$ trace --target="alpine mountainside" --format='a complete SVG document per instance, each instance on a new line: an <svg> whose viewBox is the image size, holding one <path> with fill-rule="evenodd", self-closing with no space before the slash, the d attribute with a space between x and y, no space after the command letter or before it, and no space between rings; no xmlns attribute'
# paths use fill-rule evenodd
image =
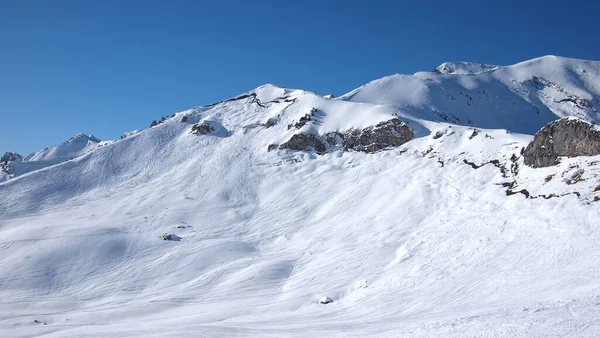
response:
<svg viewBox="0 0 600 338"><path fill-rule="evenodd" d="M120 140L104 142L81 134L60 145L26 156L7 152L0 163L6 180L0 184L0 326L4 336L93 337L236 336L529 336L562 335L594 336L600 329L598 299L600 272L597 244L600 239L600 158L596 123L600 121L600 62L547 56L510 66L493 66L463 62L446 62L434 71L381 78L338 97L267 84L230 99L180 112L153 122L150 128L125 134Z"/></svg>
<svg viewBox="0 0 600 338"><path fill-rule="evenodd" d="M91 135L87 135L80 133L70 138L66 141L57 145L43 149L37 152L28 155L24 157L18 154L10 152L6 152L0 160L0 182L9 178L14 177L33 171L64 162L84 154L104 144L100 140Z"/></svg>

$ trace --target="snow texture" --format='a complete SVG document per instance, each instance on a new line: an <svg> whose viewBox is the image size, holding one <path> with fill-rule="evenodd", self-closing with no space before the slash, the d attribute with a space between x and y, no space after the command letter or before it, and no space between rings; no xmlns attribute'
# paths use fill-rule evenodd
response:
<svg viewBox="0 0 600 338"><path fill-rule="evenodd" d="M570 115L597 122L600 63L548 56L512 66L450 74L423 73L391 76L372 82L338 98L326 98L310 92L265 85L241 96L179 113L156 126L113 142L100 143L91 137L77 136L71 141L26 157L29 162L57 161L54 165L0 182L0 326L3 337L318 337L379 336L383 337L560 336L595 337L600 330L599 204L600 188L600 156L565 158L557 166L535 169L523 165L521 151L546 122ZM369 127L398 116L414 130L417 138L399 147L370 154L339 150L320 155L313 152L268 151L269 144L281 144L298 132L319 134ZM206 135L190 133L193 124L208 123L215 131ZM311 118L296 126L312 110ZM320 304L323 296L332 302Z"/></svg>

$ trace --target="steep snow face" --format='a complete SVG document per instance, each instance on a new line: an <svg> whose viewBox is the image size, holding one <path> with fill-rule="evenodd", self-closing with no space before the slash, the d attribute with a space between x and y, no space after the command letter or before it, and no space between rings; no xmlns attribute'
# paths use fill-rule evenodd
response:
<svg viewBox="0 0 600 338"><path fill-rule="evenodd" d="M446 62L435 68L434 72L442 74L455 74L460 75L475 74L490 71L499 67L497 66L477 63L465 62Z"/></svg>
<svg viewBox="0 0 600 338"><path fill-rule="evenodd" d="M543 125L560 117L575 116L589 121L600 122L600 62L579 60L548 56L505 67L497 67L480 72L472 72L472 66L459 68L465 70L449 74L442 74L423 72L412 75L396 75L373 81L341 97L340 100L393 105L406 115L424 121L447 122L460 125L484 128L505 129L515 132L533 134ZM448 69L457 64L449 64Z"/></svg>
<svg viewBox="0 0 600 338"><path fill-rule="evenodd" d="M558 166L536 169L524 166L521 151L533 137L500 129L473 128L408 110L416 99L428 100L433 83L471 88L482 81L466 81L498 70L469 76L432 74L429 82L420 75L381 79L382 100L399 88L394 103L355 102L355 98L329 99L310 92L267 85L235 98L181 112L154 127L94 149L68 161L0 183L0 329L5 337L43 336L56 337L316 336L530 336L562 335L595 336L600 328L598 317L599 243L600 156L563 159ZM415 129L417 138L394 149L369 154L339 150L319 155L314 152L269 150L269 145L283 143L297 133L320 134L368 127L397 117ZM208 133L196 135L190 132L196 123L210 126Z"/></svg>

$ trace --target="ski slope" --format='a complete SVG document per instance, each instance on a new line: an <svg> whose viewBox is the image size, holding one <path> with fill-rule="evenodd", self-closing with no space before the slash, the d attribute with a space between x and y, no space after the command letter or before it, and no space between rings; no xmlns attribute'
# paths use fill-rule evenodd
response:
<svg viewBox="0 0 600 338"><path fill-rule="evenodd" d="M559 166L535 169L524 166L520 153L546 121L563 116L583 116L592 121L599 93L596 87L600 63L550 57L474 74L419 74L382 78L335 99L304 91L265 85L237 98L181 112L157 126L82 153L64 162L0 182L0 328L3 337L236 337L351 337L577 336L594 338L600 330L599 209L596 187L600 185L600 156L563 159ZM337 150L320 155L304 151L268 150L269 144L280 144L299 132L316 134L368 127L398 116L414 130L417 138L397 148L371 154ZM459 121L444 120L430 110L448 111L459 103L443 100L442 89L451 94L467 89L472 97L485 84L486 91L498 98L496 106L485 100L451 111ZM557 84L564 92L548 85L526 94L505 84L535 77ZM560 100L565 91L589 101L583 110ZM189 131L195 123L206 123L215 130L209 135L194 135ZM293 125L314 108L316 112L310 122L298 128ZM586 76L567 77L570 68L586 70ZM518 110L502 110L520 96ZM577 183L566 183L579 170L584 171ZM530 199L520 193L507 195L508 189L529 191ZM160 239L166 233L178 236L172 242ZM540 115L525 111L539 105ZM318 303L323 296L334 300L329 304ZM561 197L530 198L553 193Z"/></svg>

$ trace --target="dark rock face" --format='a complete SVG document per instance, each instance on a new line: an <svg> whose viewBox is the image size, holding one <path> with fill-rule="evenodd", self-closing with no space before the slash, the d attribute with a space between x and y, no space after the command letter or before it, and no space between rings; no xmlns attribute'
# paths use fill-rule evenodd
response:
<svg viewBox="0 0 600 338"><path fill-rule="evenodd" d="M301 117L298 122L293 123L287 126L288 130L292 128L300 129L313 120L313 118L317 112L317 108L312 108L310 112L310 113L307 114Z"/></svg>
<svg viewBox="0 0 600 338"><path fill-rule="evenodd" d="M17 162L22 160L24 158L19 154L10 152L6 152L0 159L0 173L4 173L5 174L10 175L12 170L11 169L10 163L13 162Z"/></svg>
<svg viewBox="0 0 600 338"><path fill-rule="evenodd" d="M525 149L523 155L525 164L534 168L551 166L559 163L559 156L575 157L578 156L592 156L600 154L600 130L591 124L578 119L568 118L563 118L547 125L537 132L533 140Z"/></svg>
<svg viewBox="0 0 600 338"><path fill-rule="evenodd" d="M343 135L344 142L343 143L344 149L359 151L370 153L389 148L397 147L413 139L415 134L410 128L398 119L392 119L381 123L373 127L366 128L362 130L350 130Z"/></svg>
<svg viewBox="0 0 600 338"><path fill-rule="evenodd" d="M211 126L209 124L203 123L192 125L191 132L195 134L199 134L204 135L212 133L215 129Z"/></svg>
<svg viewBox="0 0 600 338"><path fill-rule="evenodd" d="M9 162L18 161L22 159L22 156L19 154L10 152L6 152L0 159L0 162L6 163Z"/></svg>
<svg viewBox="0 0 600 338"><path fill-rule="evenodd" d="M361 130L353 129L343 132L331 132L324 135L305 134L301 133L293 135L291 139L279 147L285 149L307 151L314 150L318 153L324 153L331 148L357 151L371 153L390 148L397 147L413 139L415 134L408 126L398 119L393 119L380 123L373 127L369 127Z"/></svg>
<svg viewBox="0 0 600 338"><path fill-rule="evenodd" d="M271 118L266 121L268 122L263 123L263 127L265 128L269 128L275 126L278 122L278 118Z"/></svg>
<svg viewBox="0 0 600 338"><path fill-rule="evenodd" d="M327 147L325 143L319 135L299 133L294 135L286 142L280 145L280 149L288 149L298 151L307 151L314 150L319 153L324 153Z"/></svg>

